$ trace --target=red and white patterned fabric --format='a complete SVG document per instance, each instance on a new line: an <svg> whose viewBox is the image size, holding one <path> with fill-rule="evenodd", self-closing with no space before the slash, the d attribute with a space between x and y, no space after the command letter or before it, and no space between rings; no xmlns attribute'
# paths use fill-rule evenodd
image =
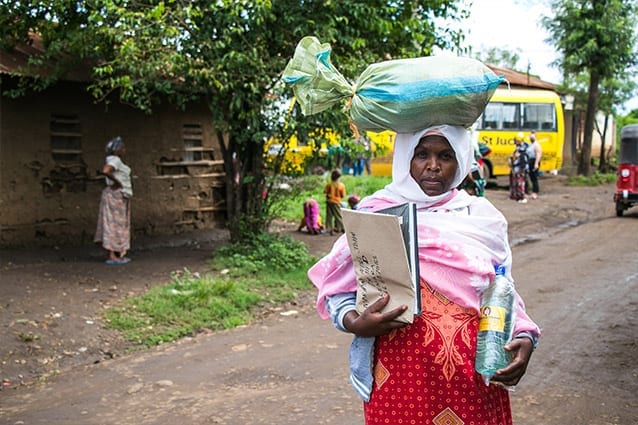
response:
<svg viewBox="0 0 638 425"><path fill-rule="evenodd" d="M422 282L422 294L423 314L415 319L413 324L376 339L374 370L375 382L370 401L364 404L366 425L405 424L462 425L508 425L512 423L508 391L497 385L486 386L474 370L478 316L476 311L470 308L464 308L452 302Z"/></svg>

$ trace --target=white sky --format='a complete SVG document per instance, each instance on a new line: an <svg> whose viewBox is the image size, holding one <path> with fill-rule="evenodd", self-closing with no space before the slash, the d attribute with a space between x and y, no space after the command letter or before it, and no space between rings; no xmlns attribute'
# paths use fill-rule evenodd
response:
<svg viewBox="0 0 638 425"><path fill-rule="evenodd" d="M469 19L466 24L466 44L472 47L475 52L481 51L493 47L518 53L520 60L516 67L520 70L525 70L529 63L531 73L539 76L542 80L557 84L562 79L558 69L549 65L557 56L552 46L543 42L549 35L541 26L540 21L542 15L549 15L551 11L543 0L473 0ZM472 0L464 0L466 4Z"/></svg>
<svg viewBox="0 0 638 425"><path fill-rule="evenodd" d="M467 23L465 44L472 47L475 53L494 47L518 53L520 59L517 65L517 70L525 70L529 64L531 74L538 75L542 80L557 84L561 82L561 73L557 68L549 65L558 57L552 45L544 42L549 36L539 21L543 15L551 17L551 9L548 0L462 0L466 3L473 2ZM623 114L638 107L638 96L627 103L623 109Z"/></svg>

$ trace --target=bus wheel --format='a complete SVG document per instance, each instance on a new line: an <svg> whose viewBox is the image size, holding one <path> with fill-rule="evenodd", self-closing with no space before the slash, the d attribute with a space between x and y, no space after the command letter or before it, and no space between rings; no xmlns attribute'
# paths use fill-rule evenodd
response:
<svg viewBox="0 0 638 425"><path fill-rule="evenodd" d="M488 180L492 178L494 176L492 176L490 164L485 160L483 160L482 168L481 173L483 175L483 179L486 180Z"/></svg>

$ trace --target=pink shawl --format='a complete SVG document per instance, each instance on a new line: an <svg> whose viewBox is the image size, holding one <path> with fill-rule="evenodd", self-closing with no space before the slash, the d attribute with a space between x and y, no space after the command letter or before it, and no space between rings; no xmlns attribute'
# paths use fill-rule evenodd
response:
<svg viewBox="0 0 638 425"><path fill-rule="evenodd" d="M480 295L489 284L494 276L494 265L505 265L507 275L511 278L512 257L508 241L506 219L487 199L470 196L465 192L454 189L446 194L431 198L412 187L406 190L400 186L417 184L405 178L405 173L409 173L409 167L405 167L406 158L411 158L415 146L425 132L408 135L397 135L393 168L393 183L373 195L362 200L358 208L373 211L408 201L417 202L418 218L419 259L421 276L430 286L461 306L479 310ZM318 290L317 309L320 316L325 319L329 317L325 303L325 297L341 293L356 291L357 286L351 257L346 238L343 234L335 243L330 253L316 263L308 272L308 276ZM456 151L461 170L459 176L462 180L466 161L464 147L467 143L467 156L472 155L469 137L464 141L462 133L452 134L442 125L443 133ZM517 304L515 334L525 331L533 332L540 336L538 326L526 315L523 301L517 293ZM410 193L411 197L407 198L400 193ZM396 163L398 159L402 162L401 167Z"/></svg>

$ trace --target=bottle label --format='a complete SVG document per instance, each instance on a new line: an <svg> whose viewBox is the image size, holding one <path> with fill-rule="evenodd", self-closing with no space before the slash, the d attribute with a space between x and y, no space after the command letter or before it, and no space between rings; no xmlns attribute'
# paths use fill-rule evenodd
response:
<svg viewBox="0 0 638 425"><path fill-rule="evenodd" d="M481 306L479 321L479 332L487 331L505 332L505 322L507 310L503 307L490 305Z"/></svg>

